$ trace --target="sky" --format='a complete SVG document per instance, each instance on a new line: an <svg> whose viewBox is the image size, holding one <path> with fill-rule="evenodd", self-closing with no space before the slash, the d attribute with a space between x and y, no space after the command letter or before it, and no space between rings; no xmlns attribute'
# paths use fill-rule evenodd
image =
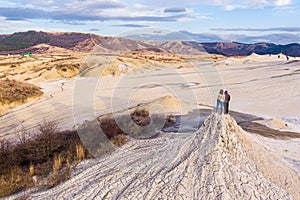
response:
<svg viewBox="0 0 300 200"><path fill-rule="evenodd" d="M119 36L134 33L142 30L147 31L151 29L164 29L172 31L185 31L188 35L194 39L211 41L215 40L245 42L251 43L258 42L272 42L282 44L295 42L300 43L300 25L299 21L300 17L300 0L294 0L184 0L88 0L46 0L42 1L38 0L0 0L0 33L4 34L31 30L51 32L76 32L93 33L108 36Z"/></svg>

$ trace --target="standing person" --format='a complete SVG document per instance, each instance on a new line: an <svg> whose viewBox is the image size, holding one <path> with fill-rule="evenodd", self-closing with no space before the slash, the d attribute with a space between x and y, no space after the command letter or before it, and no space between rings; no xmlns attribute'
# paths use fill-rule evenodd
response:
<svg viewBox="0 0 300 200"><path fill-rule="evenodd" d="M287 61L289 61L289 56L287 54L286 57Z"/></svg>
<svg viewBox="0 0 300 200"><path fill-rule="evenodd" d="M229 95L228 91L224 91L226 92L225 93L224 92L225 96L224 108L225 106L224 110L224 114L228 114L229 108L230 95Z"/></svg>
<svg viewBox="0 0 300 200"><path fill-rule="evenodd" d="M222 88L219 92L217 100L216 112L218 112L219 106L221 110L221 113L223 113L224 107L225 96L224 95L223 90Z"/></svg>

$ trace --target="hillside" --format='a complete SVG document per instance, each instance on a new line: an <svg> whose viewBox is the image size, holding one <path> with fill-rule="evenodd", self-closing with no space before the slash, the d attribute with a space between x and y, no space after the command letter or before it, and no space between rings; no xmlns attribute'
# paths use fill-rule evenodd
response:
<svg viewBox="0 0 300 200"><path fill-rule="evenodd" d="M277 54L282 53L289 56L300 56L300 44L296 43L284 45L279 45L268 43L247 44L227 42L207 43L198 43L195 41L177 41L157 42L137 40L133 40L115 37L105 37L93 34L73 33L50 33L29 31L27 32L21 32L8 35L0 35L0 54L4 55L7 54L17 54L26 51L30 51L34 53L41 53L38 49L33 47L40 44L44 44L69 50L80 52L90 52L114 54L127 53L134 50L141 49L158 48L177 54L198 55L207 52L210 54L218 54L228 56L245 56L255 53L260 55L269 54Z"/></svg>
<svg viewBox="0 0 300 200"><path fill-rule="evenodd" d="M278 54L282 53L286 55L296 57L300 56L300 44L296 43L284 45L278 45L270 43L245 44L239 43L221 42L217 42L219 43L202 43L203 47L208 53L213 54L219 54L227 56L246 56L250 55L254 53L261 55L270 54Z"/></svg>
<svg viewBox="0 0 300 200"><path fill-rule="evenodd" d="M48 44L48 45L62 48L71 50L90 51L92 50L94 46L90 48L86 49L92 42L96 43L100 43L105 37L100 36L91 34L73 33L50 33L31 31L26 32L20 32L9 35L3 35L0 38L0 52L4 53L19 53L23 50L36 52L31 47L41 44Z"/></svg>
<svg viewBox="0 0 300 200"><path fill-rule="evenodd" d="M50 38L47 33L42 32L28 31L29 32L24 32L14 33L14 34L1 37L0 38L0 51L12 51L24 49L38 44L45 43L50 43Z"/></svg>
<svg viewBox="0 0 300 200"><path fill-rule="evenodd" d="M74 33L49 33L30 31L29 32L17 33L10 35L3 35L0 38L0 55L13 54L18 54L22 52L42 53L42 51L37 48L40 44L48 45L53 47L57 47L68 50L79 52L88 52L110 54L119 54L128 53L132 51L146 49L159 49L173 53L180 54L190 54L195 55L202 54L206 51L197 43L193 42L194 43L176 41L166 42L158 42L144 41L130 40L125 38L113 37L104 37L92 34Z"/></svg>

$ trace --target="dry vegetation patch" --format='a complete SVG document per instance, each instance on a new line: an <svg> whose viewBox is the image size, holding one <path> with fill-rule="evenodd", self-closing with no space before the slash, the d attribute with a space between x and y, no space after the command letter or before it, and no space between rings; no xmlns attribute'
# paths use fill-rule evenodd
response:
<svg viewBox="0 0 300 200"><path fill-rule="evenodd" d="M15 143L2 139L0 141L0 198L30 187L37 186L51 187L67 179L71 172L71 165L75 165L80 161L86 158L91 157L82 144L80 139L76 131L59 131L55 123L51 122L46 122L40 126L39 131L31 134L27 133L23 131L19 134L18 141Z"/></svg>
<svg viewBox="0 0 300 200"><path fill-rule="evenodd" d="M126 143L128 139L128 137L126 133L120 128L115 120L116 119L114 119L110 117L107 117L99 119L100 126L102 131L113 144L113 145L120 146Z"/></svg>
<svg viewBox="0 0 300 200"><path fill-rule="evenodd" d="M78 131L60 131L56 123L52 122L44 122L44 124L40 125L38 131L29 134L25 129L20 131L16 140L14 143L10 141L0 138L0 197L4 197L31 187L44 187L48 188L56 185L69 178L72 170L79 162L87 158L92 158L92 156L84 146L77 132ZM120 146L126 143L129 137L119 128L114 119L110 118L105 118L100 121L101 127L109 140L116 146Z"/></svg>
<svg viewBox="0 0 300 200"><path fill-rule="evenodd" d="M14 142L0 138L0 197L4 197L31 187L44 188L50 188L68 179L72 171L77 164L84 159L93 157L84 146L77 132L78 131L63 131L59 130L57 124L53 122L44 122L36 132L29 133L24 129L20 131ZM114 146L119 146L123 145L128 141L129 137L119 126L116 119L109 115L98 119L99 125L106 136ZM151 121L149 112L143 109L137 109L132 111L129 118L130 123L124 122L131 126L136 126L141 128L148 125ZM166 124L171 123L169 117ZM122 120L124 116L119 116Z"/></svg>
<svg viewBox="0 0 300 200"><path fill-rule="evenodd" d="M149 115L149 111L142 109L136 109L135 111L131 113L131 118L135 123L136 124L140 126L146 126L146 125L150 124L151 120L151 119Z"/></svg>
<svg viewBox="0 0 300 200"><path fill-rule="evenodd" d="M41 90L41 88L32 84L27 83L14 80L11 80L8 79L4 80L0 80L0 103L5 104L9 104L15 102L19 102L23 103L27 101L28 98L41 96L43 93Z"/></svg>

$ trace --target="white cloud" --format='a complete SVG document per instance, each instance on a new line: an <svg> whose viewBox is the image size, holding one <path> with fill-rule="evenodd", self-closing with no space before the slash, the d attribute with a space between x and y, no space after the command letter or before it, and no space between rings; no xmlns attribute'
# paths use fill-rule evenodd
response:
<svg viewBox="0 0 300 200"><path fill-rule="evenodd" d="M273 10L274 10L276 14L281 15L286 15L288 12L288 14L292 14L297 12L297 7L291 6L276 6L278 7L274 7Z"/></svg>
<svg viewBox="0 0 300 200"><path fill-rule="evenodd" d="M211 0L206 2L210 2L216 5L222 6L233 7L257 7L264 6L269 3L268 2L267 0L254 0L250 1L240 0Z"/></svg>
<svg viewBox="0 0 300 200"><path fill-rule="evenodd" d="M0 3L3 2L2 5L16 4L28 7L32 6L35 7L48 9L51 8L59 9L63 10L68 9L73 10L85 8L87 7L90 8L94 6L94 8L107 9L115 9L125 7L130 7L133 9L142 9L144 10L152 8L157 8L175 7L182 6L187 8L193 5L197 5L205 4L217 6L221 7L225 10L246 9L250 9L263 8L267 6L278 7L282 7L292 5L294 0L230 0L186 0L182 2L182 0L163 0L165 1L158 0L154 0L149 2L148 0L134 0L129 3L128 0L46 0L42 1L38 0L27 0L24 4L24 0L15 0L13 4L7 0L0 0Z"/></svg>
<svg viewBox="0 0 300 200"><path fill-rule="evenodd" d="M203 1L199 1L199 3L203 3L211 5L213 5L221 7L225 10L229 11L237 9L252 9L263 8L268 6L277 7L281 7L288 6L293 4L293 0L253 0L249 1L243 0L201 0Z"/></svg>
<svg viewBox="0 0 300 200"><path fill-rule="evenodd" d="M147 9L148 7L146 5L138 3L137 3L132 6L136 9Z"/></svg>
<svg viewBox="0 0 300 200"><path fill-rule="evenodd" d="M294 1L292 0L277 0L273 3L276 5L273 9L277 14L284 14L284 15L288 13L290 13L290 14L298 12L297 8L298 7L293 5Z"/></svg>
<svg viewBox="0 0 300 200"><path fill-rule="evenodd" d="M210 16L209 16L200 15L196 17L197 19L208 20L214 20L214 18Z"/></svg>
<svg viewBox="0 0 300 200"><path fill-rule="evenodd" d="M292 4L292 0L276 0L275 3L276 6L287 6Z"/></svg>
<svg viewBox="0 0 300 200"><path fill-rule="evenodd" d="M225 8L223 9L229 11L237 9L245 9L252 8L250 9L262 8L271 4L266 0L254 0L250 1L240 0L211 0L209 1L205 0L204 2L208 4L212 4L218 6Z"/></svg>
<svg viewBox="0 0 300 200"><path fill-rule="evenodd" d="M19 31L24 31L28 30L28 26L29 26L33 25L29 22L27 21L10 20L6 20L5 17L0 17L0 22L1 26L0 28L0 32L5 32L9 33Z"/></svg>

